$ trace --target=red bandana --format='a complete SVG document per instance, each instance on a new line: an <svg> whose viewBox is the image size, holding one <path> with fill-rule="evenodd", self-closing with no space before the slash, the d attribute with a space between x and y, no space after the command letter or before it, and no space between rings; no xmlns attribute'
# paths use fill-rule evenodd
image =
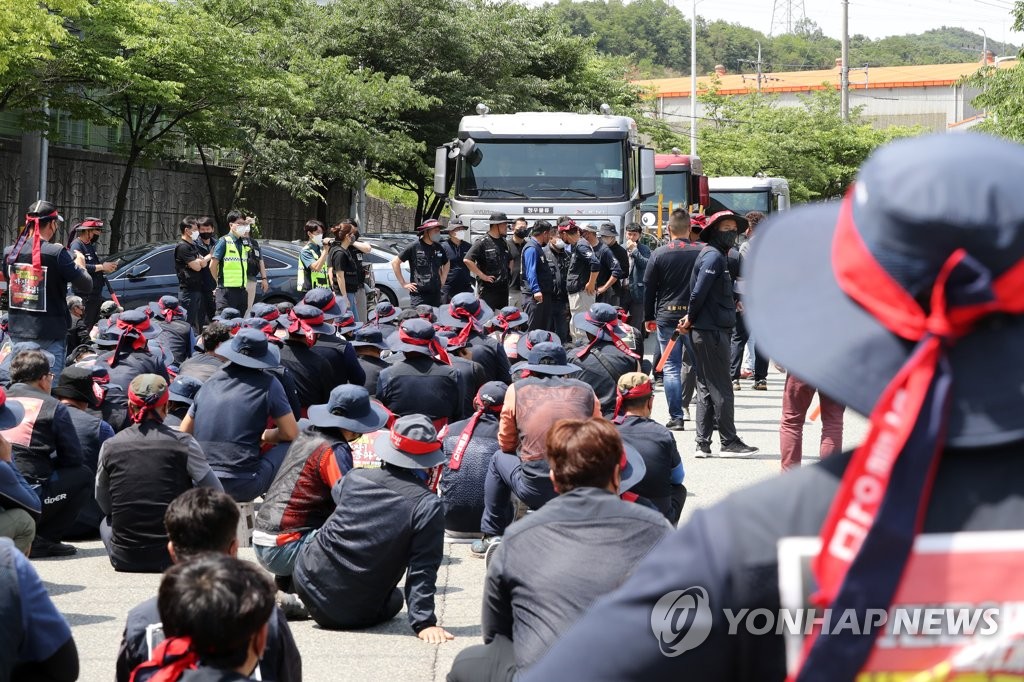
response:
<svg viewBox="0 0 1024 682"><path fill-rule="evenodd" d="M602 323L592 318L589 312L586 312L584 319L599 328L599 332L593 336L592 340L576 354L578 358L584 358L596 344L600 339L600 330L603 330L609 337L617 349L634 359L640 360L638 355L616 334L618 317L615 322Z"/></svg>
<svg viewBox="0 0 1024 682"><path fill-rule="evenodd" d="M324 318L322 311L318 316L311 318L300 318L293 311L289 311L288 317L289 323L287 330L290 335L295 335L302 334L308 347L312 347L316 344L317 333L312 327L322 325Z"/></svg>
<svg viewBox="0 0 1024 682"><path fill-rule="evenodd" d="M59 213L55 210L48 214L40 216L34 216L26 215L25 226L18 238L8 258L8 264L15 263L30 235L32 239L32 270L38 273L42 270L41 259L41 237L39 233L39 229L44 218L56 219Z"/></svg>
<svg viewBox="0 0 1024 682"><path fill-rule="evenodd" d="M132 422L137 424L142 422L148 413L155 415L156 409L167 403L169 399L169 391L165 389L159 396L152 396L148 398L143 398L134 393L129 385L127 396L129 405L134 409L129 411Z"/></svg>
<svg viewBox="0 0 1024 682"><path fill-rule="evenodd" d="M436 335L430 339L419 339L411 336L401 327L398 331L398 336L401 341L406 344L425 348L427 352L433 355L437 359L445 364L452 365L451 360L444 346Z"/></svg>
<svg viewBox="0 0 1024 682"><path fill-rule="evenodd" d="M161 642L153 651L151 659L137 667L132 673L130 682L143 679L144 675L156 668L156 673L144 678L149 682L177 682L185 671L197 668L199 664L199 656L193 651L190 637L171 637Z"/></svg>
<svg viewBox="0 0 1024 682"><path fill-rule="evenodd" d="M114 323L115 328L123 330L107 363L113 368L117 365L126 353L125 346L129 346L127 352L139 351L146 348L147 340L143 333L150 329L151 325L148 316L143 323L135 324L127 323L119 316Z"/></svg>
<svg viewBox="0 0 1024 682"><path fill-rule="evenodd" d="M460 468L462 459L469 444L476 426L481 417L486 413L500 413L502 409L502 405L485 405L475 398L474 403L476 410L469 420L458 440L449 461L448 466L449 470L456 471Z"/></svg>
<svg viewBox="0 0 1024 682"><path fill-rule="evenodd" d="M1024 314L1024 260L995 279L962 248L951 254L941 269L931 291L928 311L883 269L862 241L854 223L852 191L843 202L832 246L832 261L839 287L890 332L918 345L877 401L872 413L868 437L852 456L821 531L822 547L812 566L819 591L811 597L815 608L855 609L862 615L869 608L888 608L896 591L915 537L923 524L935 473L943 450L951 375L946 352L985 316L1001 313ZM808 638L799 672L789 680L852 679L871 653L874 636L852 636L849 630Z"/></svg>
<svg viewBox="0 0 1024 682"><path fill-rule="evenodd" d="M496 326L498 326L503 332L507 332L511 326L509 323L522 319L522 312L518 309L517 309L506 316L498 313L494 320Z"/></svg>
<svg viewBox="0 0 1024 682"><path fill-rule="evenodd" d="M449 314L455 319L464 321L467 323L452 340L457 345L466 345L472 332L480 330L477 317L474 313L464 307L459 307L449 304Z"/></svg>
<svg viewBox="0 0 1024 682"><path fill-rule="evenodd" d="M621 411L622 405L624 401L643 397L647 397L653 394L653 386L651 382L647 382L632 388L625 392L617 389L616 391L617 395L615 409L613 416L613 420L619 417Z"/></svg>
<svg viewBox="0 0 1024 682"><path fill-rule="evenodd" d="M184 317L184 310L179 307L172 308L168 307L162 302L158 302L159 312L160 316L168 323L172 321L176 317L180 319Z"/></svg>
<svg viewBox="0 0 1024 682"><path fill-rule="evenodd" d="M403 436L395 431L391 431L390 436L390 443L397 449L405 454L414 455L419 455L428 454L437 451L440 446L439 441L420 441Z"/></svg>

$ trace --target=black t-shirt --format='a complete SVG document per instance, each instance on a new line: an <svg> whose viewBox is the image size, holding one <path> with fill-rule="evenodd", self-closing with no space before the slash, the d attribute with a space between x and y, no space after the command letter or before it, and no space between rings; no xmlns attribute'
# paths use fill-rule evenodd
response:
<svg viewBox="0 0 1024 682"><path fill-rule="evenodd" d="M440 271L443 266L447 264L448 260L441 246L434 242L426 244L421 238L402 251L399 257L401 261L409 263L413 282L417 285L419 294L439 293L441 288Z"/></svg>
<svg viewBox="0 0 1024 682"><path fill-rule="evenodd" d="M201 270L197 271L188 267L188 263L202 257L197 246L193 243L181 240L175 248L174 255L175 267L179 283L182 289L195 291L201 289L203 282Z"/></svg>
<svg viewBox="0 0 1024 682"><path fill-rule="evenodd" d="M481 282L481 286L491 288L508 287L510 280L510 265L511 257L506 240L502 237L495 238L488 234L475 241L463 258L476 264L479 270L485 274L496 278L493 283Z"/></svg>
<svg viewBox="0 0 1024 682"><path fill-rule="evenodd" d="M359 268L350 251L339 246L332 249L329 256L330 264L334 271L335 277L339 273L343 273L346 293L354 293L355 289L359 286ZM334 282L332 282L332 288L337 289Z"/></svg>

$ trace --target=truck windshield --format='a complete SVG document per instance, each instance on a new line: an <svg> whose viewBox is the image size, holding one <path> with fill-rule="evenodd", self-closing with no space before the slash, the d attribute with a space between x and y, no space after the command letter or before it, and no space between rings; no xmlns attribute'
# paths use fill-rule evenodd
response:
<svg viewBox="0 0 1024 682"><path fill-rule="evenodd" d="M708 211L708 215L723 210L730 210L735 213L743 215L751 211L757 211L767 214L770 210L770 192L767 188L762 190L740 191L711 191L711 197L712 201Z"/></svg>
<svg viewBox="0 0 1024 682"><path fill-rule="evenodd" d="M656 175L656 191L653 197L648 198L643 205L643 210L656 211L659 194L662 198L663 210L668 211L670 203L673 209L678 207L687 208L689 204L689 183L690 173L686 171L659 171Z"/></svg>
<svg viewBox="0 0 1024 682"><path fill-rule="evenodd" d="M458 196L492 199L514 197L543 200L568 199L579 201L622 199L627 196L627 187L625 146L622 140L592 140L555 141L518 139L507 141L478 141L472 163L460 158L456 192Z"/></svg>

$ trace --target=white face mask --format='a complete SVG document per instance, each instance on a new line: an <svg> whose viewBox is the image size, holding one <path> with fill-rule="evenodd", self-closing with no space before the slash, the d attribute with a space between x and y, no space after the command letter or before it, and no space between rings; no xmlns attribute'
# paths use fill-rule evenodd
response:
<svg viewBox="0 0 1024 682"><path fill-rule="evenodd" d="M190 237L192 241L198 241L200 236L199 230L195 230L190 232Z"/></svg>
<svg viewBox="0 0 1024 682"><path fill-rule="evenodd" d="M236 230L237 234L241 237L245 237L249 236L251 230L251 226L247 224L244 224L237 227Z"/></svg>
<svg viewBox="0 0 1024 682"><path fill-rule="evenodd" d="M463 239L465 233L461 230L451 233L451 236L460 241Z"/></svg>
<svg viewBox="0 0 1024 682"><path fill-rule="evenodd" d="M319 246L323 244L323 235L321 234L315 234L312 238L313 243L314 243Z"/></svg>
<svg viewBox="0 0 1024 682"><path fill-rule="evenodd" d="M565 246L565 242L559 238L555 238L551 242L555 248L559 249L563 249Z"/></svg>

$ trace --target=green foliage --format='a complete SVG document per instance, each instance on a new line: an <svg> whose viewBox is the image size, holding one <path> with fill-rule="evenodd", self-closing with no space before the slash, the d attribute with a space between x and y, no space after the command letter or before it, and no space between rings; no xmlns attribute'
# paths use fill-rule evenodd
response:
<svg viewBox="0 0 1024 682"><path fill-rule="evenodd" d="M713 92L700 96L711 120L698 129L699 143L698 149L707 174L713 176L737 175L751 176L759 172L788 179L793 202L839 198L854 178L859 167L875 148L893 139L921 133L918 129L891 127L881 131L860 120L858 110L851 111L851 122L844 125L839 114L839 93L829 88L803 97L803 107L777 107L773 98L754 94L744 97L725 97Z"/></svg>
<svg viewBox="0 0 1024 682"><path fill-rule="evenodd" d="M993 67L986 67L964 80L966 84L978 88L980 93L973 102L974 106L989 114L978 126L978 130L1002 136L1008 139L1024 143L1024 67L1018 62L1009 69L997 69ZM1014 6L1013 13L1014 21L1013 30L1018 31L1024 30L1024 2L1018 0Z"/></svg>

